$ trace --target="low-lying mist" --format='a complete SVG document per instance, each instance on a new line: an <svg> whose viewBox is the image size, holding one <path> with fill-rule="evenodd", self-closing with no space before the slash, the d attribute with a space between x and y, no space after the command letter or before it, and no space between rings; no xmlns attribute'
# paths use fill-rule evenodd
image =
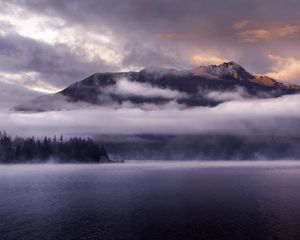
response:
<svg viewBox="0 0 300 240"><path fill-rule="evenodd" d="M120 160L124 159L129 160L241 160L245 161L250 160L300 160L300 137L261 135L240 135L200 134L198 135L138 135L126 136L122 135L116 136L95 136L95 138L103 144L110 155L112 159Z"/></svg>
<svg viewBox="0 0 300 240"><path fill-rule="evenodd" d="M270 159L274 160L289 159L300 159L300 95L288 95L276 98L258 99L244 97L243 92L238 91L226 94L227 101L214 107L187 107L179 104L174 101L164 105L157 105L145 104L141 106L127 103L117 106L109 106L81 108L75 110L53 111L36 113L5 111L0 111L1 130L5 130L11 135L43 137L64 134L66 138L79 135L90 136L103 143L112 159L121 160L210 160L259 160ZM216 92L209 97L221 97Z"/></svg>
<svg viewBox="0 0 300 240"><path fill-rule="evenodd" d="M206 134L211 133L215 134L270 135L278 135L299 136L300 132L300 94L296 95L288 95L276 98L264 99L249 99L243 98L229 101L212 108L208 107L202 107L186 108L176 103L171 103L159 106L155 105L149 105L142 108L128 104L123 104L122 107L114 108L106 106L104 107L91 107L87 109L81 109L65 111L55 111L36 113L26 113L14 112L6 110L0 112L1 125L1 129L8 131L10 134L23 135L47 135L64 134L68 135L89 134L199 134Z"/></svg>

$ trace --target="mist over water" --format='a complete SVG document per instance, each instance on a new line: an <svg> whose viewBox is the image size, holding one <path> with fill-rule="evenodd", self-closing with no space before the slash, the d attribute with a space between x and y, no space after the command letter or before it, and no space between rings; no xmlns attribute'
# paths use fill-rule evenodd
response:
<svg viewBox="0 0 300 240"><path fill-rule="evenodd" d="M148 105L142 106L133 106L125 104L117 107L116 106L90 107L86 109L82 109L65 111L54 111L38 113L18 113L10 111L0 111L1 123L1 128L8 131L12 134L29 135L34 135L75 134L180 134L227 133L252 135L254 134L265 135L269 134L299 136L300 132L299 126L300 118L300 113L296 110L300 108L300 94L295 95L290 95L269 99L252 99L236 98L212 108L208 107L198 107L186 108L175 103L159 106Z"/></svg>
<svg viewBox="0 0 300 240"><path fill-rule="evenodd" d="M57 165L53 164L0 166L0 237L7 240L59 239L182 239L298 239L300 235L299 227L300 221L299 201L300 163L295 161L261 162L199 162L195 161L183 162L156 162L152 161L140 162L131 161L124 164L101 164Z"/></svg>

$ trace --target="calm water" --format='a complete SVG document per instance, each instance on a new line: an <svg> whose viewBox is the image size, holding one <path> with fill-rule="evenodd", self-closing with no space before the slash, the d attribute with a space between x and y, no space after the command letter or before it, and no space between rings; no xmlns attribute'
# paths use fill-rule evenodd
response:
<svg viewBox="0 0 300 240"><path fill-rule="evenodd" d="M201 163L197 162L175 163L150 162L108 165L46 165L0 166L0 240L26 240L113 239L182 239L200 239L207 240L228 239L232 240L255 239L264 240L291 239L300 240L300 164L291 162L287 163L281 162L269 165L265 163Z"/></svg>

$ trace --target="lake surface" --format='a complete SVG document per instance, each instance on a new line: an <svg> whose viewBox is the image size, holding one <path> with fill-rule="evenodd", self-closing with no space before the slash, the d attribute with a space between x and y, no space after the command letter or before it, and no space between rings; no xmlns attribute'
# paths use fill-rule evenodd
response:
<svg viewBox="0 0 300 240"><path fill-rule="evenodd" d="M80 165L34 165L0 166L0 240L33 240L124 239L163 239L244 240L242 239L277 240L300 239L300 162L161 162L131 162L123 164Z"/></svg>

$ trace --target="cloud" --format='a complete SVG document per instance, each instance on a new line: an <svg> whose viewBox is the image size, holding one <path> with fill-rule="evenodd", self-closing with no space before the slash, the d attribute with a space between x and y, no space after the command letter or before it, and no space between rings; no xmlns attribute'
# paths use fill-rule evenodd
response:
<svg viewBox="0 0 300 240"><path fill-rule="evenodd" d="M300 29L298 25L286 25L286 26L276 29L276 34L280 37L284 37L293 35L299 32Z"/></svg>
<svg viewBox="0 0 300 240"><path fill-rule="evenodd" d="M17 84L38 92L53 92L58 90L95 72L102 71L107 71L119 68L120 57L114 49L114 45L108 35L99 33L93 31L85 31L83 26L74 25L70 26L62 16L50 17L46 14L37 14L30 9L14 1L1 1L2 10L0 18L0 59L1 63L0 70L1 77L5 78L5 82L13 84ZM86 34L78 34L84 30Z"/></svg>
<svg viewBox="0 0 300 240"><path fill-rule="evenodd" d="M21 36L29 38L46 43L50 45L62 44L66 45L77 54L80 53L82 57L87 59L85 60L93 60L97 61L99 58L109 63L119 64L121 57L114 48L115 47L112 42L109 35L104 31L101 33L93 31L85 31L86 30L83 26L77 25L70 27L63 17L59 16L52 16L51 18L46 15L36 14L28 9L12 3L9 7L10 11L1 15L0 18L1 23L11 27L6 27L1 35L16 33ZM77 34L84 31L85 34Z"/></svg>
<svg viewBox="0 0 300 240"><path fill-rule="evenodd" d="M267 75L273 78L281 80L288 81L292 83L296 83L300 84L300 59L297 59L289 57L283 57L269 54L271 55L268 56L272 63L273 63L272 72L267 73Z"/></svg>
<svg viewBox="0 0 300 240"><path fill-rule="evenodd" d="M239 36L243 42L256 42L262 40L270 40L272 37L272 33L270 31L263 29L254 29L256 30L251 30L243 31L239 33Z"/></svg>
<svg viewBox="0 0 300 240"><path fill-rule="evenodd" d="M64 44L52 45L19 35L14 33L3 36L0 36L0 59L1 63L0 68L0 72L5 75L7 80L11 80L12 83L18 83L31 88L34 85L38 85L41 89L43 84L45 88L61 88L75 81L81 80L84 77L102 69L111 69L111 67L101 60L91 62L81 58L79 54L72 51L69 46ZM19 75L19 79L23 79L24 81L18 81L13 75Z"/></svg>
<svg viewBox="0 0 300 240"><path fill-rule="evenodd" d="M214 56L206 55L197 54L192 56L191 55L190 62L191 64L196 66L210 64L220 64L226 62L230 61L229 60L224 58Z"/></svg>
<svg viewBox="0 0 300 240"><path fill-rule="evenodd" d="M156 37L160 39L167 40L190 40L195 39L200 37L200 33L186 33L182 34L176 33L158 33L160 34L155 34Z"/></svg>
<svg viewBox="0 0 300 240"><path fill-rule="evenodd" d="M38 96L39 93L36 92L26 88L21 85L13 84L4 82L0 80L0 87L1 91L0 98L0 112L4 110L5 109L10 108L19 103L28 101L33 98Z"/></svg>
<svg viewBox="0 0 300 240"><path fill-rule="evenodd" d="M245 28L250 25L248 24L251 24L251 21L249 20L240 20L238 21L233 24L233 28L236 29L240 29L238 30L243 29Z"/></svg>
<svg viewBox="0 0 300 240"><path fill-rule="evenodd" d="M273 99L238 99L224 103L212 108L204 107L187 108L183 109L178 107L176 104L170 105L154 107L150 110L145 110L131 106L125 105L121 108L116 109L105 107L98 107L82 110L36 113L18 113L1 111L0 115L1 119L1 127L14 134L45 135L63 134L139 134L143 133L156 134L201 134L205 133L230 134L270 135L281 135L300 136L300 113L296 110L300 108L300 95L289 95Z"/></svg>
<svg viewBox="0 0 300 240"><path fill-rule="evenodd" d="M26 88L32 91L36 91L36 94L40 93L54 93L60 90L60 89L54 86L49 83L45 82L41 79L40 80L41 76L36 72L24 72L12 73L0 72L0 81L7 84L16 85L21 87Z"/></svg>
<svg viewBox="0 0 300 240"><path fill-rule="evenodd" d="M185 59L180 57L177 53L172 51L167 47L163 46L159 43L153 46L153 43L149 42L149 40L145 40L141 42L134 38L132 41L125 44L123 54L123 58L122 63L125 69L135 70L139 70L145 67L153 66L182 68L186 67Z"/></svg>
<svg viewBox="0 0 300 240"><path fill-rule="evenodd" d="M229 101L238 100L242 100L246 97L249 97L249 95L245 90L244 88L238 87L233 91L229 91L223 92L225 91L214 91L208 92L205 96L206 98L217 101Z"/></svg>
<svg viewBox="0 0 300 240"><path fill-rule="evenodd" d="M172 99L183 98L187 96L185 94L178 91L165 88L165 89L158 87L153 86L147 83L142 83L131 81L125 78L124 78L117 80L115 85L107 88L105 91L107 93L128 97L129 96L139 96L151 98L155 97L159 97L168 99Z"/></svg>
<svg viewBox="0 0 300 240"><path fill-rule="evenodd" d="M264 28L259 29L247 30L239 32L238 34L242 42L251 42L264 41L268 41L281 38L289 37L294 35L298 33L300 29L298 25L286 25L286 26L269 29L262 29Z"/></svg>
<svg viewBox="0 0 300 240"><path fill-rule="evenodd" d="M242 30L250 26L249 22L255 26L254 22L259 22L263 29L269 31L270 18L277 26L285 26L291 23L297 23L297 4L293 0L289 0L283 4L281 0L276 0L271 6L267 0L260 1L256 0L250 2L245 0L240 1L234 0L228 0L225 7L220 8L218 2L204 1L192 1L184 2L176 0L171 3L167 0L155 0L148 2L141 2L137 0L112 1L96 0L82 1L76 0L66 3L56 0L49 1L43 0L39 1L28 0L24 1L13 1L14 4L30 12L32 16L38 15L52 19L58 19L63 22L61 38L66 34L66 39L72 46L74 41L70 41L70 39L84 39L87 44L92 39L89 34L101 36L109 40L109 44L99 41L97 44L99 51L94 47L89 53L103 54L110 49L112 54L116 54L116 65L123 69L129 69L154 65L157 59L158 64L169 65L179 63L186 65L190 64L190 56L202 51L217 52L223 58L249 64L250 68L255 67L259 69L265 67L262 63L266 58L261 52L261 44L255 48L249 46L240 46L239 38L236 34L236 29L231 28L233 23ZM180 61L170 60L170 53ZM253 60L259 56L259 64ZM289 12L289 15L283 15L282 11ZM57 33L60 33L60 27L56 27ZM276 46L263 46L264 49L268 48ZM132 42L134 47L127 48ZM82 40L75 46L79 47ZM291 44L297 48L296 43ZM232 60L232 56L237 57Z"/></svg>

